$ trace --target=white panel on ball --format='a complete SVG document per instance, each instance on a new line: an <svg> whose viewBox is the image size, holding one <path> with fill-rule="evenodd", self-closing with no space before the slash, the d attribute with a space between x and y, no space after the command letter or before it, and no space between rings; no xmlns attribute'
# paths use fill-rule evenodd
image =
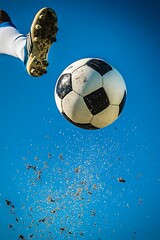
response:
<svg viewBox="0 0 160 240"><path fill-rule="evenodd" d="M67 73L73 73L75 70L83 65L85 65L87 61L91 59L92 58L86 58L78 60L71 64L65 69L64 70L62 73L62 74Z"/></svg>
<svg viewBox="0 0 160 240"><path fill-rule="evenodd" d="M83 98L73 91L70 92L70 93L66 95L64 99L62 101L62 105L64 113L70 118L73 122L82 124L87 123L89 123L92 117L92 115L89 111L84 102Z"/></svg>
<svg viewBox="0 0 160 240"><path fill-rule="evenodd" d="M126 86L123 78L117 70L114 69L103 75L103 86L106 92L110 102L110 104L117 105L119 105L120 104L122 100L124 95L124 91L126 90Z"/></svg>
<svg viewBox="0 0 160 240"><path fill-rule="evenodd" d="M91 122L92 125L98 128L102 128L107 126L108 125L109 125L117 119L119 112L119 107L117 106L113 106L111 105L104 110L96 115L95 114Z"/></svg>
<svg viewBox="0 0 160 240"><path fill-rule="evenodd" d="M98 89L102 87L102 77L98 72L86 65L79 68L73 72L72 77L72 86L73 90L80 94L81 96L85 96Z"/></svg>

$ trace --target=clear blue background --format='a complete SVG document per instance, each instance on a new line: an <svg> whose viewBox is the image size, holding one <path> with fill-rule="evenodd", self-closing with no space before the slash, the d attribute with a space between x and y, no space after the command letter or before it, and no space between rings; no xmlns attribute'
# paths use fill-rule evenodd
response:
<svg viewBox="0 0 160 240"><path fill-rule="evenodd" d="M159 120L160 109L159 105L160 73L160 4L158 0L126 1L81 0L43 1L34 0L30 1L5 1L0 1L1 8L8 12L13 22L22 33L28 34L33 17L40 8L48 6L54 9L58 15L59 31L57 35L57 41L50 50L48 74L39 78L34 78L29 76L20 60L10 56L0 55L0 159L1 163L0 172L0 240L16 240L21 233L27 239L51 239L122 240L134 239L139 240L160 240L160 227L159 223L160 207L160 190L159 135L160 135ZM61 72L71 63L83 57L100 57L118 69L125 79L128 92L126 105L122 114L113 124L103 129L94 131L87 131L73 126L62 117L58 111L54 99L54 89L56 81ZM43 169L41 180L37 180L33 169L27 170L27 165L35 165L40 171L44 166L46 161L48 167ZM6 205L5 199L12 201L15 209ZM126 183L121 183L116 180L120 177L125 178ZM75 196L79 188L81 196ZM48 197L53 198L56 202L50 202ZM45 218L45 222L40 222L43 218ZM78 168L78 174L74 171ZM55 209L56 213L50 213ZM60 228L66 228L62 232Z"/></svg>

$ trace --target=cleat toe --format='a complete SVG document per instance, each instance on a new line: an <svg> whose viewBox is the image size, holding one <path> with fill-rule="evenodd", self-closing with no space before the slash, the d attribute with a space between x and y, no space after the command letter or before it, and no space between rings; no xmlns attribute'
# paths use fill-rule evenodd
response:
<svg viewBox="0 0 160 240"><path fill-rule="evenodd" d="M43 65L47 67L49 64L47 60L44 60L43 63Z"/></svg>
<svg viewBox="0 0 160 240"><path fill-rule="evenodd" d="M57 40L55 36L53 36L50 38L51 42L56 42Z"/></svg>

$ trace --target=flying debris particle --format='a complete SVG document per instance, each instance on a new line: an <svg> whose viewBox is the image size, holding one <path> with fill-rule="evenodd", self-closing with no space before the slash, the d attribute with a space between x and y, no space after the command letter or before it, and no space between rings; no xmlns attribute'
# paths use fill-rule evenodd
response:
<svg viewBox="0 0 160 240"><path fill-rule="evenodd" d="M40 180L41 178L42 171L46 168L47 168L47 162L44 162L44 165L42 169L36 172L37 173L37 177L36 180Z"/></svg>
<svg viewBox="0 0 160 240"><path fill-rule="evenodd" d="M92 195L92 192L90 191L87 192L89 193L87 194Z"/></svg>
<svg viewBox="0 0 160 240"><path fill-rule="evenodd" d="M51 212L51 213L55 213L60 210L60 208L56 208L55 210L54 208ZM62 208L63 210L63 207Z"/></svg>
<svg viewBox="0 0 160 240"><path fill-rule="evenodd" d="M142 203L142 199L140 197L138 205L140 206Z"/></svg>
<svg viewBox="0 0 160 240"><path fill-rule="evenodd" d="M13 224L9 224L9 227L10 229L13 228Z"/></svg>
<svg viewBox="0 0 160 240"><path fill-rule="evenodd" d="M32 228L33 224L34 224L34 220L32 220L31 223L27 228L30 228L28 229Z"/></svg>
<svg viewBox="0 0 160 240"><path fill-rule="evenodd" d="M80 236L84 236L83 232L80 232Z"/></svg>
<svg viewBox="0 0 160 240"><path fill-rule="evenodd" d="M6 199L6 203L8 206L12 206L13 208L12 202Z"/></svg>
<svg viewBox="0 0 160 240"><path fill-rule="evenodd" d="M62 174L62 169L59 168L58 170L59 174Z"/></svg>
<svg viewBox="0 0 160 240"><path fill-rule="evenodd" d="M48 203L54 203L56 201L51 197L49 195L47 199Z"/></svg>
<svg viewBox="0 0 160 240"><path fill-rule="evenodd" d="M51 153L48 153L48 158L51 159L52 157Z"/></svg>
<svg viewBox="0 0 160 240"><path fill-rule="evenodd" d="M96 174L96 177L99 181L99 177L98 174Z"/></svg>
<svg viewBox="0 0 160 240"><path fill-rule="evenodd" d="M57 212L56 211L55 209L50 212L53 213L53 214Z"/></svg>
<svg viewBox="0 0 160 240"><path fill-rule="evenodd" d="M23 235L19 235L19 237L17 238L25 240L25 237Z"/></svg>
<svg viewBox="0 0 160 240"><path fill-rule="evenodd" d="M60 230L60 234L62 234L66 229L67 228L61 227Z"/></svg>
<svg viewBox="0 0 160 240"><path fill-rule="evenodd" d="M78 216L78 218L81 218L83 215L83 213L79 213Z"/></svg>
<svg viewBox="0 0 160 240"><path fill-rule="evenodd" d="M126 182L123 178L119 177L121 178L117 178L118 181L122 183L125 183Z"/></svg>
<svg viewBox="0 0 160 240"><path fill-rule="evenodd" d="M14 209L15 211L15 208L11 201L10 201L6 199L7 200L5 200L7 205L10 206L11 206L11 208L10 212L14 214L15 214Z"/></svg>
<svg viewBox="0 0 160 240"><path fill-rule="evenodd" d="M39 222L45 222L46 218L44 218L39 220L37 221Z"/></svg>
<svg viewBox="0 0 160 240"><path fill-rule="evenodd" d="M41 170L37 172L37 176L36 180L40 180L41 179L41 175L42 171Z"/></svg>
<svg viewBox="0 0 160 240"><path fill-rule="evenodd" d="M82 188L77 188L77 190L75 194L75 196L79 196L82 192Z"/></svg>
<svg viewBox="0 0 160 240"><path fill-rule="evenodd" d="M126 204L127 208L130 208L130 205L128 203Z"/></svg>
<svg viewBox="0 0 160 240"><path fill-rule="evenodd" d="M36 166L27 165L27 169L29 170L30 169L34 169L32 170L36 171Z"/></svg>
<svg viewBox="0 0 160 240"><path fill-rule="evenodd" d="M75 173L79 173L80 169L80 166L78 167L74 170Z"/></svg>
<svg viewBox="0 0 160 240"><path fill-rule="evenodd" d="M86 181L81 181L82 186L84 184L86 184Z"/></svg>
<svg viewBox="0 0 160 240"><path fill-rule="evenodd" d="M62 160L63 159L63 155L61 154L60 153L59 158Z"/></svg>
<svg viewBox="0 0 160 240"><path fill-rule="evenodd" d="M96 215L96 211L93 209L91 212L91 216L95 216Z"/></svg>
<svg viewBox="0 0 160 240"><path fill-rule="evenodd" d="M36 157L35 155L34 160L38 161L39 159L37 155Z"/></svg>

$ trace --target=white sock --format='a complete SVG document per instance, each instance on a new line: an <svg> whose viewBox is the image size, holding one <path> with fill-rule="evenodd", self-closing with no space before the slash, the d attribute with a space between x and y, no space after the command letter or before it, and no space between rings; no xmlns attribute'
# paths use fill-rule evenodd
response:
<svg viewBox="0 0 160 240"><path fill-rule="evenodd" d="M23 34L22 34L16 29L12 23L7 22L0 24L0 53L10 55L18 58L24 62L25 58L25 53L26 39L27 37Z"/></svg>

